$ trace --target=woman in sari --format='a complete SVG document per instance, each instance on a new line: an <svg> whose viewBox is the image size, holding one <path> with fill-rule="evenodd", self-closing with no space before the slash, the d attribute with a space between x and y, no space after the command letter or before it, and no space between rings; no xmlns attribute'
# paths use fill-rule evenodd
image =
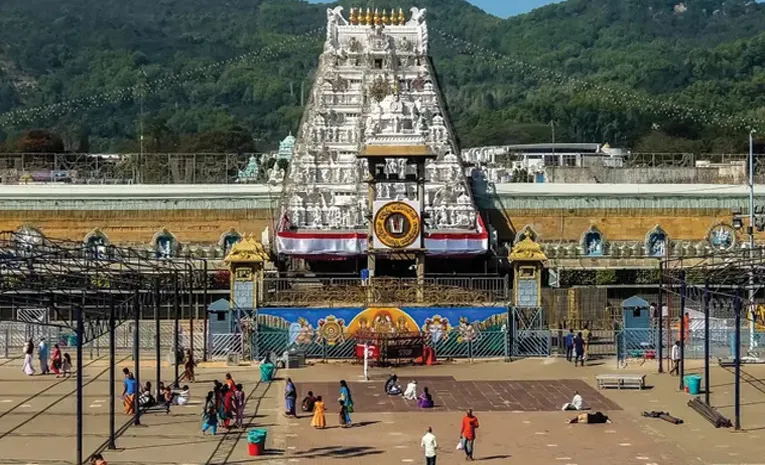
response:
<svg viewBox="0 0 765 465"><path fill-rule="evenodd" d="M235 392L237 388L236 389L236 384L232 377L233 376L229 373L228 372L225 376L225 381L227 388L228 386L229 391Z"/></svg>
<svg viewBox="0 0 765 465"><path fill-rule="evenodd" d="M233 416L234 409L233 396L233 391L229 390L227 386L223 386L221 389L221 399L219 409L219 419L223 421L223 425L228 428L230 427L230 423Z"/></svg>
<svg viewBox="0 0 765 465"><path fill-rule="evenodd" d="M62 363L62 354L58 344L54 344L54 348L52 354L51 363L52 361L52 370L56 375L60 374Z"/></svg>
<svg viewBox="0 0 765 465"><path fill-rule="evenodd" d="M419 397L417 402L419 408L433 408L434 404L431 396L427 387L425 387Z"/></svg>
<svg viewBox="0 0 765 465"><path fill-rule="evenodd" d="M345 380L340 380L340 396L339 400L343 401L343 404L348 413L352 413L354 410L354 406L350 390Z"/></svg>
<svg viewBox="0 0 765 465"><path fill-rule="evenodd" d="M34 350L34 343L31 338L24 346L24 354L23 369L24 373L30 376L34 375L35 371L33 365L32 358Z"/></svg>
<svg viewBox="0 0 765 465"><path fill-rule="evenodd" d="M318 396L315 400L314 404L313 417L311 422L311 426L318 429L322 429L326 427L325 408L322 398L322 396Z"/></svg>
<svg viewBox="0 0 765 465"><path fill-rule="evenodd" d="M296 403L297 393L294 384L289 377L285 388L285 416L296 416Z"/></svg>

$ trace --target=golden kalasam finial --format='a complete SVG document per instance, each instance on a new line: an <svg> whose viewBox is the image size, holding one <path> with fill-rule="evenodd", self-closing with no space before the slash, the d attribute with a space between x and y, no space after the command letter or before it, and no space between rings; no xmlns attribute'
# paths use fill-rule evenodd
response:
<svg viewBox="0 0 765 465"><path fill-rule="evenodd" d="M350 12L349 19L350 23L353 25L357 25L358 23L357 9L354 7L352 7Z"/></svg>
<svg viewBox="0 0 765 465"><path fill-rule="evenodd" d="M399 8L398 17L398 24L400 25L404 25L406 22L406 17L402 8Z"/></svg>
<svg viewBox="0 0 765 465"><path fill-rule="evenodd" d="M367 24L366 23L366 18L362 8L360 8L359 7L357 16L358 18L358 24L363 25Z"/></svg>
<svg viewBox="0 0 765 465"><path fill-rule="evenodd" d="M381 18L379 12L380 11L376 8L375 8L373 21L374 19L374 25L380 25L381 23Z"/></svg>
<svg viewBox="0 0 765 465"><path fill-rule="evenodd" d="M370 8L368 6L366 13L366 24L369 25L373 25L373 18L372 13Z"/></svg>

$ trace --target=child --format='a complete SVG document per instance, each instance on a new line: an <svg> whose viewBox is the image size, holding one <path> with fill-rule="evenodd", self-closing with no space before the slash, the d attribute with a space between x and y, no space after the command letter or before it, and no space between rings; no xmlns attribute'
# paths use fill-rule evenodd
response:
<svg viewBox="0 0 765 465"><path fill-rule="evenodd" d="M165 386L163 394L163 398L164 404L166 408L166 413L169 414L170 412L170 408L173 403L174 394L173 393L170 387L171 386Z"/></svg>
<svg viewBox="0 0 765 465"><path fill-rule="evenodd" d="M178 391L176 397L175 395L174 402L176 404L182 406L187 404L189 400L190 392L188 385L184 385L179 393Z"/></svg>
<svg viewBox="0 0 765 465"><path fill-rule="evenodd" d="M101 454L95 454L91 459L90 463L93 465L108 465L108 464Z"/></svg>
<svg viewBox="0 0 765 465"><path fill-rule="evenodd" d="M350 415L344 401L340 399L339 403L340 405L339 418L341 427L345 428L349 428L351 425L351 420Z"/></svg>
<svg viewBox="0 0 765 465"><path fill-rule="evenodd" d="M322 429L326 427L325 413L325 407L323 401L322 396L318 396L315 401L314 406L314 410L313 417L311 422L311 426L318 429Z"/></svg>
<svg viewBox="0 0 765 465"><path fill-rule="evenodd" d="M218 419L217 412L215 407L210 407L207 411L203 416L203 423L202 434L204 435L209 428L212 435L216 435L218 424Z"/></svg>
<svg viewBox="0 0 765 465"><path fill-rule="evenodd" d="M64 377L69 377L71 376L71 372L72 366L71 359L69 353L64 353L63 358L62 368L62 373Z"/></svg>

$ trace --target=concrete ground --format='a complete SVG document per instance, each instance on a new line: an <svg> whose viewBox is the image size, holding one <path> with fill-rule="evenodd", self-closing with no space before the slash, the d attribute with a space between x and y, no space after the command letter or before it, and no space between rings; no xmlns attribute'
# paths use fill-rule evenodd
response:
<svg viewBox="0 0 765 465"><path fill-rule="evenodd" d="M308 414L296 419L283 417L283 381L260 385L257 367L208 366L199 368L197 384L192 385L192 405L175 408L169 415L151 414L142 417L142 426L128 425L117 441L117 450L104 452L110 464L227 464L256 463L359 464L372 458L380 464L425 463L418 443L426 427L432 426L440 444L439 465L464 462L456 447L463 408L473 407L481 423L476 444L476 459L488 463L609 465L614 464L763 464L762 440L765 435L765 384L765 366L746 366L742 387L742 432L715 428L685 405L691 396L678 390L677 377L656 374L656 362L626 367L626 371L646 373L650 390L599 391L593 386L596 374L616 372L613 360L578 369L561 359L529 359L511 363L484 362L395 369L404 385L410 377L420 380L420 387L430 386L436 401L436 409L422 412L400 398L390 399L382 393L382 383L391 369L371 369L372 380L364 383L359 365L323 364L278 373L293 378L301 396L310 388L328 400L327 430L312 430ZM50 376L24 377L19 360L0 361L0 464L54 464L73 463L75 452L74 380L63 380ZM220 379L230 371L250 397L246 414L252 427L265 427L269 433L266 456L248 457L245 434L235 431L214 437L200 435L200 403L213 379ZM108 429L108 373L106 364L98 360L85 367L84 410L84 449L87 455L106 442ZM603 425L569 425L565 421L574 415L555 409L578 389L589 405L608 414L614 423ZM712 366L711 402L727 415L732 417L733 377L729 371ZM347 379L355 396L354 429L337 428L337 381ZM681 426L639 416L642 410L664 410L686 421ZM141 379L153 381L155 368L149 362L142 366ZM118 428L129 421L118 404ZM165 379L172 378L172 368L162 367ZM695 370L698 364L689 362L688 370Z"/></svg>

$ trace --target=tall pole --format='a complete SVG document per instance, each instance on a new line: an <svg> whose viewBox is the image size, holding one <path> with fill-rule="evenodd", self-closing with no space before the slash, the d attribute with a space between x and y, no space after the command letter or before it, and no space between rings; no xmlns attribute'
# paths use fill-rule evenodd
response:
<svg viewBox="0 0 765 465"><path fill-rule="evenodd" d="M658 352L657 353L657 357L659 362L658 373L663 373L663 309L664 305L663 298L663 288L664 266L664 262L660 260L659 267L659 282L658 307L658 322L657 345Z"/></svg>
<svg viewBox="0 0 765 465"><path fill-rule="evenodd" d="M136 290L134 297L134 363L134 377L136 381L136 392L134 396L134 425L140 425L140 414L139 395L141 391L140 378L140 315L142 307L139 301L141 297L139 291Z"/></svg>
<svg viewBox="0 0 765 465"><path fill-rule="evenodd" d="M109 440L108 447L111 451L116 448L115 441L116 432L115 431L115 404L116 400L115 385L115 371L116 367L115 354L116 350L115 335L115 312L114 295L110 295L109 326L109 343L110 349L109 358L109 420Z"/></svg>
<svg viewBox="0 0 765 465"><path fill-rule="evenodd" d="M710 342L710 300L709 281L706 280L705 285L703 306L704 306L704 381L705 403L709 406L710 404L710 347L711 343Z"/></svg>
<svg viewBox="0 0 765 465"><path fill-rule="evenodd" d="M153 304L154 310L155 336L154 340L155 348L155 357L156 361L155 374L155 389L159 389L159 384L161 381L161 339L160 316L161 307L160 306L160 298L159 279L155 277L154 282ZM158 390L158 395L162 394Z"/></svg>
<svg viewBox="0 0 765 465"><path fill-rule="evenodd" d="M178 355L179 349L179 316L180 312L179 279L178 273L176 271L173 276L174 278L174 301L173 305L174 313L174 328L173 351L174 378L174 382L177 388L179 377L179 359Z"/></svg>
<svg viewBox="0 0 765 465"><path fill-rule="evenodd" d="M84 459L83 454L83 339L84 335L83 320L83 308L79 306L75 309L77 322L76 327L77 346L76 363L76 450L77 458L76 465L81 465Z"/></svg>
<svg viewBox="0 0 765 465"><path fill-rule="evenodd" d="M754 296L755 292L754 287L754 258L755 238L754 234L755 220L754 183L754 160L753 139L754 129L749 132L749 226L748 230L749 240L749 253L750 259L748 299L749 329L749 350L754 352L755 346L755 328L754 317L755 309Z"/></svg>
<svg viewBox="0 0 765 465"><path fill-rule="evenodd" d="M203 361L207 361L208 355L209 338L208 331L208 281L209 281L207 260L203 261L203 271L204 275L203 284L203 310L204 314L203 329L204 342L203 347Z"/></svg>
<svg viewBox="0 0 765 465"><path fill-rule="evenodd" d="M684 368L685 346L685 319L686 295L687 291L686 284L686 275L684 270L681 270L680 274L681 280L680 317L680 333L679 337L680 341L680 352L679 375L679 388L681 391L685 389L684 382Z"/></svg>
<svg viewBox="0 0 765 465"><path fill-rule="evenodd" d="M734 409L734 424L735 430L740 430L740 370L741 360L740 356L741 340L741 298L738 290L737 289L734 304L735 319L734 338Z"/></svg>

